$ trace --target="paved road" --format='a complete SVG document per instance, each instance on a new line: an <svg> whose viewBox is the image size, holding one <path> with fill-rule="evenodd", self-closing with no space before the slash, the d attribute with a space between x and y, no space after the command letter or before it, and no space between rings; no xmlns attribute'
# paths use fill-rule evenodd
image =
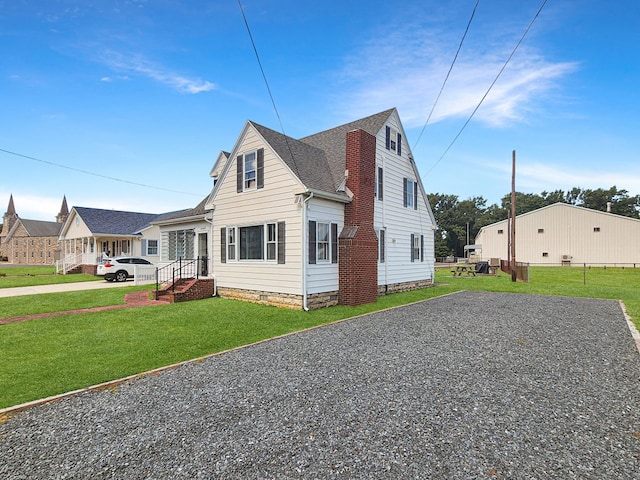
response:
<svg viewBox="0 0 640 480"><path fill-rule="evenodd" d="M337 479L640 479L640 359L619 304L613 301L476 292L461 293L366 316L253 345L106 390L89 392L25 411L0 424L0 479L108 479L223 478L243 479L308 478Z"/></svg>

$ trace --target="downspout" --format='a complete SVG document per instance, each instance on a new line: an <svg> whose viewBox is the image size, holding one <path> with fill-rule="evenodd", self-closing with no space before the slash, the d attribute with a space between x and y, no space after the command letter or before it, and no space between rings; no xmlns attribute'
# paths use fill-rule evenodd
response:
<svg viewBox="0 0 640 480"><path fill-rule="evenodd" d="M310 192L308 196L302 201L302 232L303 244L302 267L302 278L303 300L303 311L309 311L308 305L307 284L308 254L309 243L308 240L308 227L307 214L308 202L314 197L314 193Z"/></svg>
<svg viewBox="0 0 640 480"><path fill-rule="evenodd" d="M209 270L209 264L207 267L209 272L209 276L213 279L214 285L214 290L212 296L213 297L217 296L217 283L215 277L213 274L213 257L214 253L213 244L214 235L213 224L213 209L212 212L212 216L211 221L207 218L207 214L205 212L204 219L205 221L210 224L210 231L211 247L212 245L210 258L211 260L211 267Z"/></svg>

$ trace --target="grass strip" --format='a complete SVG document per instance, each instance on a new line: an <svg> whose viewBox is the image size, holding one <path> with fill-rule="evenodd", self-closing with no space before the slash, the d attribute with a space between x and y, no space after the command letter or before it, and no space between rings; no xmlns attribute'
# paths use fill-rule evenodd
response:
<svg viewBox="0 0 640 480"><path fill-rule="evenodd" d="M55 274L51 275L43 275L45 274L12 276L6 275L8 276L0 276L0 288L8 288L32 286L70 283L96 281L104 281L103 277L98 277L93 275L83 274L77 274L59 275ZM12 269L4 269L4 272L14 270Z"/></svg>
<svg viewBox="0 0 640 480"><path fill-rule="evenodd" d="M101 289L95 290L84 290L60 293L52 293L0 298L0 318L7 318L19 316L72 310L124 304L124 298L125 294L135 291L151 289L149 285Z"/></svg>

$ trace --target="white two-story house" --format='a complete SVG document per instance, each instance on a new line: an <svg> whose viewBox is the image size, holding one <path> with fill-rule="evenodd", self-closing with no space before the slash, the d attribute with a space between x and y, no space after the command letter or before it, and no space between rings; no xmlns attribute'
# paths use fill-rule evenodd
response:
<svg viewBox="0 0 640 480"><path fill-rule="evenodd" d="M337 304L356 305L375 301L378 295L427 286L434 282L434 233L436 225L396 108L300 139L294 139L250 121L244 127L217 178L203 210L211 212L211 271L215 277L218 295L297 308L310 309Z"/></svg>

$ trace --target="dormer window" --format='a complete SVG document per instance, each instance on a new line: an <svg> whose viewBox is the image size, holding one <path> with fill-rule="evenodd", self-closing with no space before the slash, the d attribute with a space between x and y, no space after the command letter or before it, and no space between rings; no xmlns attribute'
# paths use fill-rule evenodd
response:
<svg viewBox="0 0 640 480"><path fill-rule="evenodd" d="M401 154L401 145L402 135L395 129L387 125L386 130L386 149L395 152L399 155Z"/></svg>
<svg viewBox="0 0 640 480"><path fill-rule="evenodd" d="M244 190L256 188L256 153L252 152L244 155Z"/></svg>
<svg viewBox="0 0 640 480"><path fill-rule="evenodd" d="M237 156L237 192L240 193L244 191L259 189L264 188L264 148L263 148Z"/></svg>

